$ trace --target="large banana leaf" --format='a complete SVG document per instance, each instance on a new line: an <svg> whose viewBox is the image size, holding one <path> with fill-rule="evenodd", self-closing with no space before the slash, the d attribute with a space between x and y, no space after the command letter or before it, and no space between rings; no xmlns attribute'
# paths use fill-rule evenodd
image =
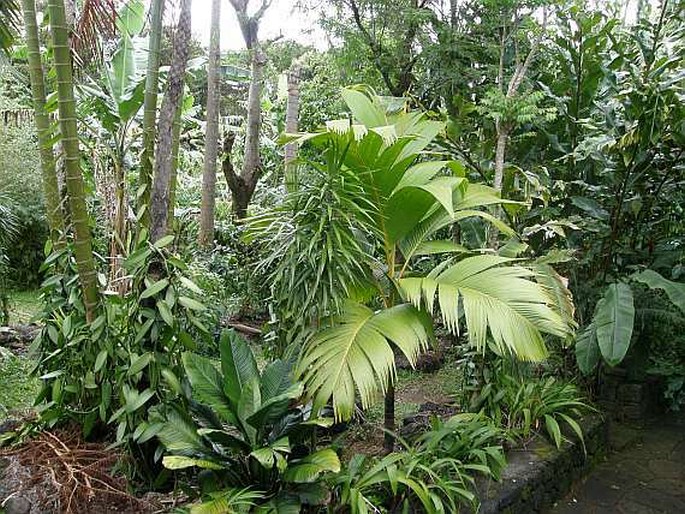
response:
<svg viewBox="0 0 685 514"><path fill-rule="evenodd" d="M628 351L631 341L635 314L632 291L628 284L620 282L609 285L597 305L593 322L596 328L596 337L602 355L607 363L611 366L615 366L621 362Z"/></svg>
<svg viewBox="0 0 685 514"><path fill-rule="evenodd" d="M482 255L466 258L452 265L439 266L425 277L412 277L401 279L399 283L405 297L418 308L425 307L431 314L434 310L436 294L441 315L450 330L458 333L460 318L463 313L471 344L480 349L484 349L489 335L497 348L501 351L509 350L521 359L540 360L546 356L547 352L541 332L563 337L569 334L570 328L555 309L553 302L545 288L533 280L536 274L531 270L517 265L501 266L511 263L512 259L498 256Z"/></svg>
<svg viewBox="0 0 685 514"><path fill-rule="evenodd" d="M658 273L652 270L647 269L637 274L633 275L632 279L636 281L644 284L653 289L662 289L666 294L671 302L685 314L685 283L681 283L670 281L666 279Z"/></svg>
<svg viewBox="0 0 685 514"><path fill-rule="evenodd" d="M414 364L420 351L426 348L432 337L430 323L422 313L409 304L400 305L377 312L359 304L348 303L345 311L335 324L317 334L309 343L298 365L298 374L302 376L310 395L314 397L316 406L323 406L331 397L336 419L349 419L353 413L356 393L358 393L364 407L368 406L376 399L378 392L385 391L395 376L395 356L391 342L406 356L410 363Z"/></svg>

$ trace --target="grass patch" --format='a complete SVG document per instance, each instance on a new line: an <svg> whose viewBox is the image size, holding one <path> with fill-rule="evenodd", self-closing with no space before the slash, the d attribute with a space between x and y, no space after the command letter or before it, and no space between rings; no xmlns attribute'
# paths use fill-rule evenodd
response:
<svg viewBox="0 0 685 514"><path fill-rule="evenodd" d="M34 400L39 391L40 386L38 378L30 376L30 372L34 364L29 358L17 356L8 351L0 348L0 421L6 420L12 414L22 414L30 410Z"/></svg>
<svg viewBox="0 0 685 514"><path fill-rule="evenodd" d="M40 293L38 290L30 290L28 291L10 291L8 295L10 299L10 325L30 323L41 310Z"/></svg>

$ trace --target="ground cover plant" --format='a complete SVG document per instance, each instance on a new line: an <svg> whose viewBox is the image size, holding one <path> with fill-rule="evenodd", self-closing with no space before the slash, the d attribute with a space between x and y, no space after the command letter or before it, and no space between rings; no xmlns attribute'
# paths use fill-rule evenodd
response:
<svg viewBox="0 0 685 514"><path fill-rule="evenodd" d="M0 506L10 494L61 512L96 511L127 506L196 512L321 513L440 513L478 510L480 482L501 476L508 451L542 437L559 449L585 445L584 416L607 413L593 404L609 376L659 389L664 408L675 412L685 404L685 196L685 7L679 2L354 0L279 2L268 0L12 0L0 3L0 398L0 437L7 457L40 474L46 498L19 489L6 492L0 470ZM273 19L280 28L318 27L323 35L294 38L270 32ZM221 35L226 15L235 19L241 31Z"/></svg>

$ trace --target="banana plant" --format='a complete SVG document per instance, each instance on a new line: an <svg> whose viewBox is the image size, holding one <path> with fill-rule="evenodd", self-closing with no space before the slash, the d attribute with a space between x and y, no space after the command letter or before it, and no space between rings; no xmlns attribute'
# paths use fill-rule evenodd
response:
<svg viewBox="0 0 685 514"><path fill-rule="evenodd" d="M619 365L625 357L631 344L635 319L635 308L632 289L628 281L612 283L606 288L602 297L597 303L592 321L579 334L576 346L576 359L581 372L588 374L592 372L602 360L611 367ZM651 289L661 289L672 304L685 314L685 283L669 281L655 271L647 269L628 278L632 281L643 284Z"/></svg>
<svg viewBox="0 0 685 514"><path fill-rule="evenodd" d="M162 463L171 470L195 467L212 471L213 490L217 491L217 484L231 489L251 487L260 492L266 504L276 512L288 505L299 505L301 496L307 495L309 502L318 493L325 497L324 491L317 482L324 473L340 471L340 462L335 452L329 448L311 451L308 445L315 426L330 426L332 419L313 418L311 409L297 403L303 393L303 383L292 382L291 365L281 360L272 361L260 373L253 353L247 343L232 331L223 331L220 341L221 362L220 371L210 359L191 353L183 354L183 362L192 392L189 408L190 415L180 408L168 411L166 422L158 436L167 451ZM217 500L213 495L208 501Z"/></svg>
<svg viewBox="0 0 685 514"><path fill-rule="evenodd" d="M468 249L449 235L452 227L464 220L478 218L513 236L514 231L483 208L507 203L492 188L468 182L461 162L436 159L428 148L444 126L416 112L406 112L402 100L381 98L362 88L349 88L342 92L353 118L328 122L323 132L291 135L285 140L297 142L312 158L299 160L301 182L282 207L252 220L255 233L264 235L274 253L267 265L276 266L273 278L276 299L282 298L283 316L308 319L318 329L304 344L296 370L317 410L331 401L337 420L352 416L358 396L365 409L382 393L386 395L386 430L394 429L393 390L396 351L404 354L412 365L433 339L433 315L439 315L448 329L457 334L465 325L468 341L482 351L488 346L530 360L543 359L547 354L543 333L565 338L572 332L572 319L562 315L561 299L572 307L569 294L558 275L526 265L523 261L501 256L484 248Z"/></svg>
<svg viewBox="0 0 685 514"><path fill-rule="evenodd" d="M122 280L123 272L123 260L128 246L126 220L128 205L126 162L132 144L131 129L144 102L145 72L147 60L147 39L140 36L145 23L145 6L141 0L129 0L121 8L116 19L117 32L120 36L110 61L103 63L102 75L89 80L77 87L81 118L95 119L98 123L86 123L93 128L96 147L95 155L106 155L105 170L111 169L111 182L114 193L114 206L112 210L110 252L110 280L121 294L125 293L126 280Z"/></svg>

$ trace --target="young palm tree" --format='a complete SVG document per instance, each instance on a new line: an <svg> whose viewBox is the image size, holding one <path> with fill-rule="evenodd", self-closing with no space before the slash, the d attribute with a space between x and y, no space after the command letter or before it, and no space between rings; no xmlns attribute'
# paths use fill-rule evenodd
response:
<svg viewBox="0 0 685 514"><path fill-rule="evenodd" d="M79 278L83 292L83 298L87 320L92 321L98 300L98 293L95 263L92 252L91 237L86 204L83 179L80 163L80 154L73 84L72 58L69 41L69 33L65 13L64 0L48 0L50 28L52 36L54 65L56 76L59 111L59 125L64 156L67 188L72 225L74 233L74 250Z"/></svg>
<svg viewBox="0 0 685 514"><path fill-rule="evenodd" d="M492 188L468 182L461 163L433 159L426 149L443 127L442 123L425 119L420 113L404 113L401 99L393 112L380 98L349 88L342 93L355 119L329 122L325 132L298 136L295 141L313 146L321 158L304 162L298 193L291 194L285 207L253 220L254 227L264 224L276 249L271 264L276 266L274 278L277 299L280 291L284 316L314 318L316 332L304 343L297 370L317 408L331 401L338 420L352 416L357 396L366 408L382 393L386 395L386 429L394 429L394 403L395 351L403 353L412 364L433 338L433 316L439 312L445 326L455 334L465 325L470 343L482 351L488 346L501 353L510 352L523 359L539 360L547 354L542 332L565 338L572 329L570 296L558 276L481 249L472 251L452 241L450 230L453 223L476 216L496 225L499 231L514 235L511 229L480 207L504 203ZM393 449L392 437L386 438L386 449Z"/></svg>
<svg viewBox="0 0 685 514"><path fill-rule="evenodd" d="M35 115L35 121L40 149L42 179L48 223L49 224L52 241L59 244L63 240L64 230L64 223L61 211L61 203L57 179L55 160L53 150L49 118L45 108L46 98L45 80L41 56L37 22L35 0L22 0L22 7L24 22L30 78Z"/></svg>
<svg viewBox="0 0 685 514"><path fill-rule="evenodd" d="M217 160L218 151L220 90L219 74L220 60L220 22L221 0L213 0L208 70L207 119L202 191L201 213L199 237L199 245L204 248L210 248L214 238L214 220Z"/></svg>

